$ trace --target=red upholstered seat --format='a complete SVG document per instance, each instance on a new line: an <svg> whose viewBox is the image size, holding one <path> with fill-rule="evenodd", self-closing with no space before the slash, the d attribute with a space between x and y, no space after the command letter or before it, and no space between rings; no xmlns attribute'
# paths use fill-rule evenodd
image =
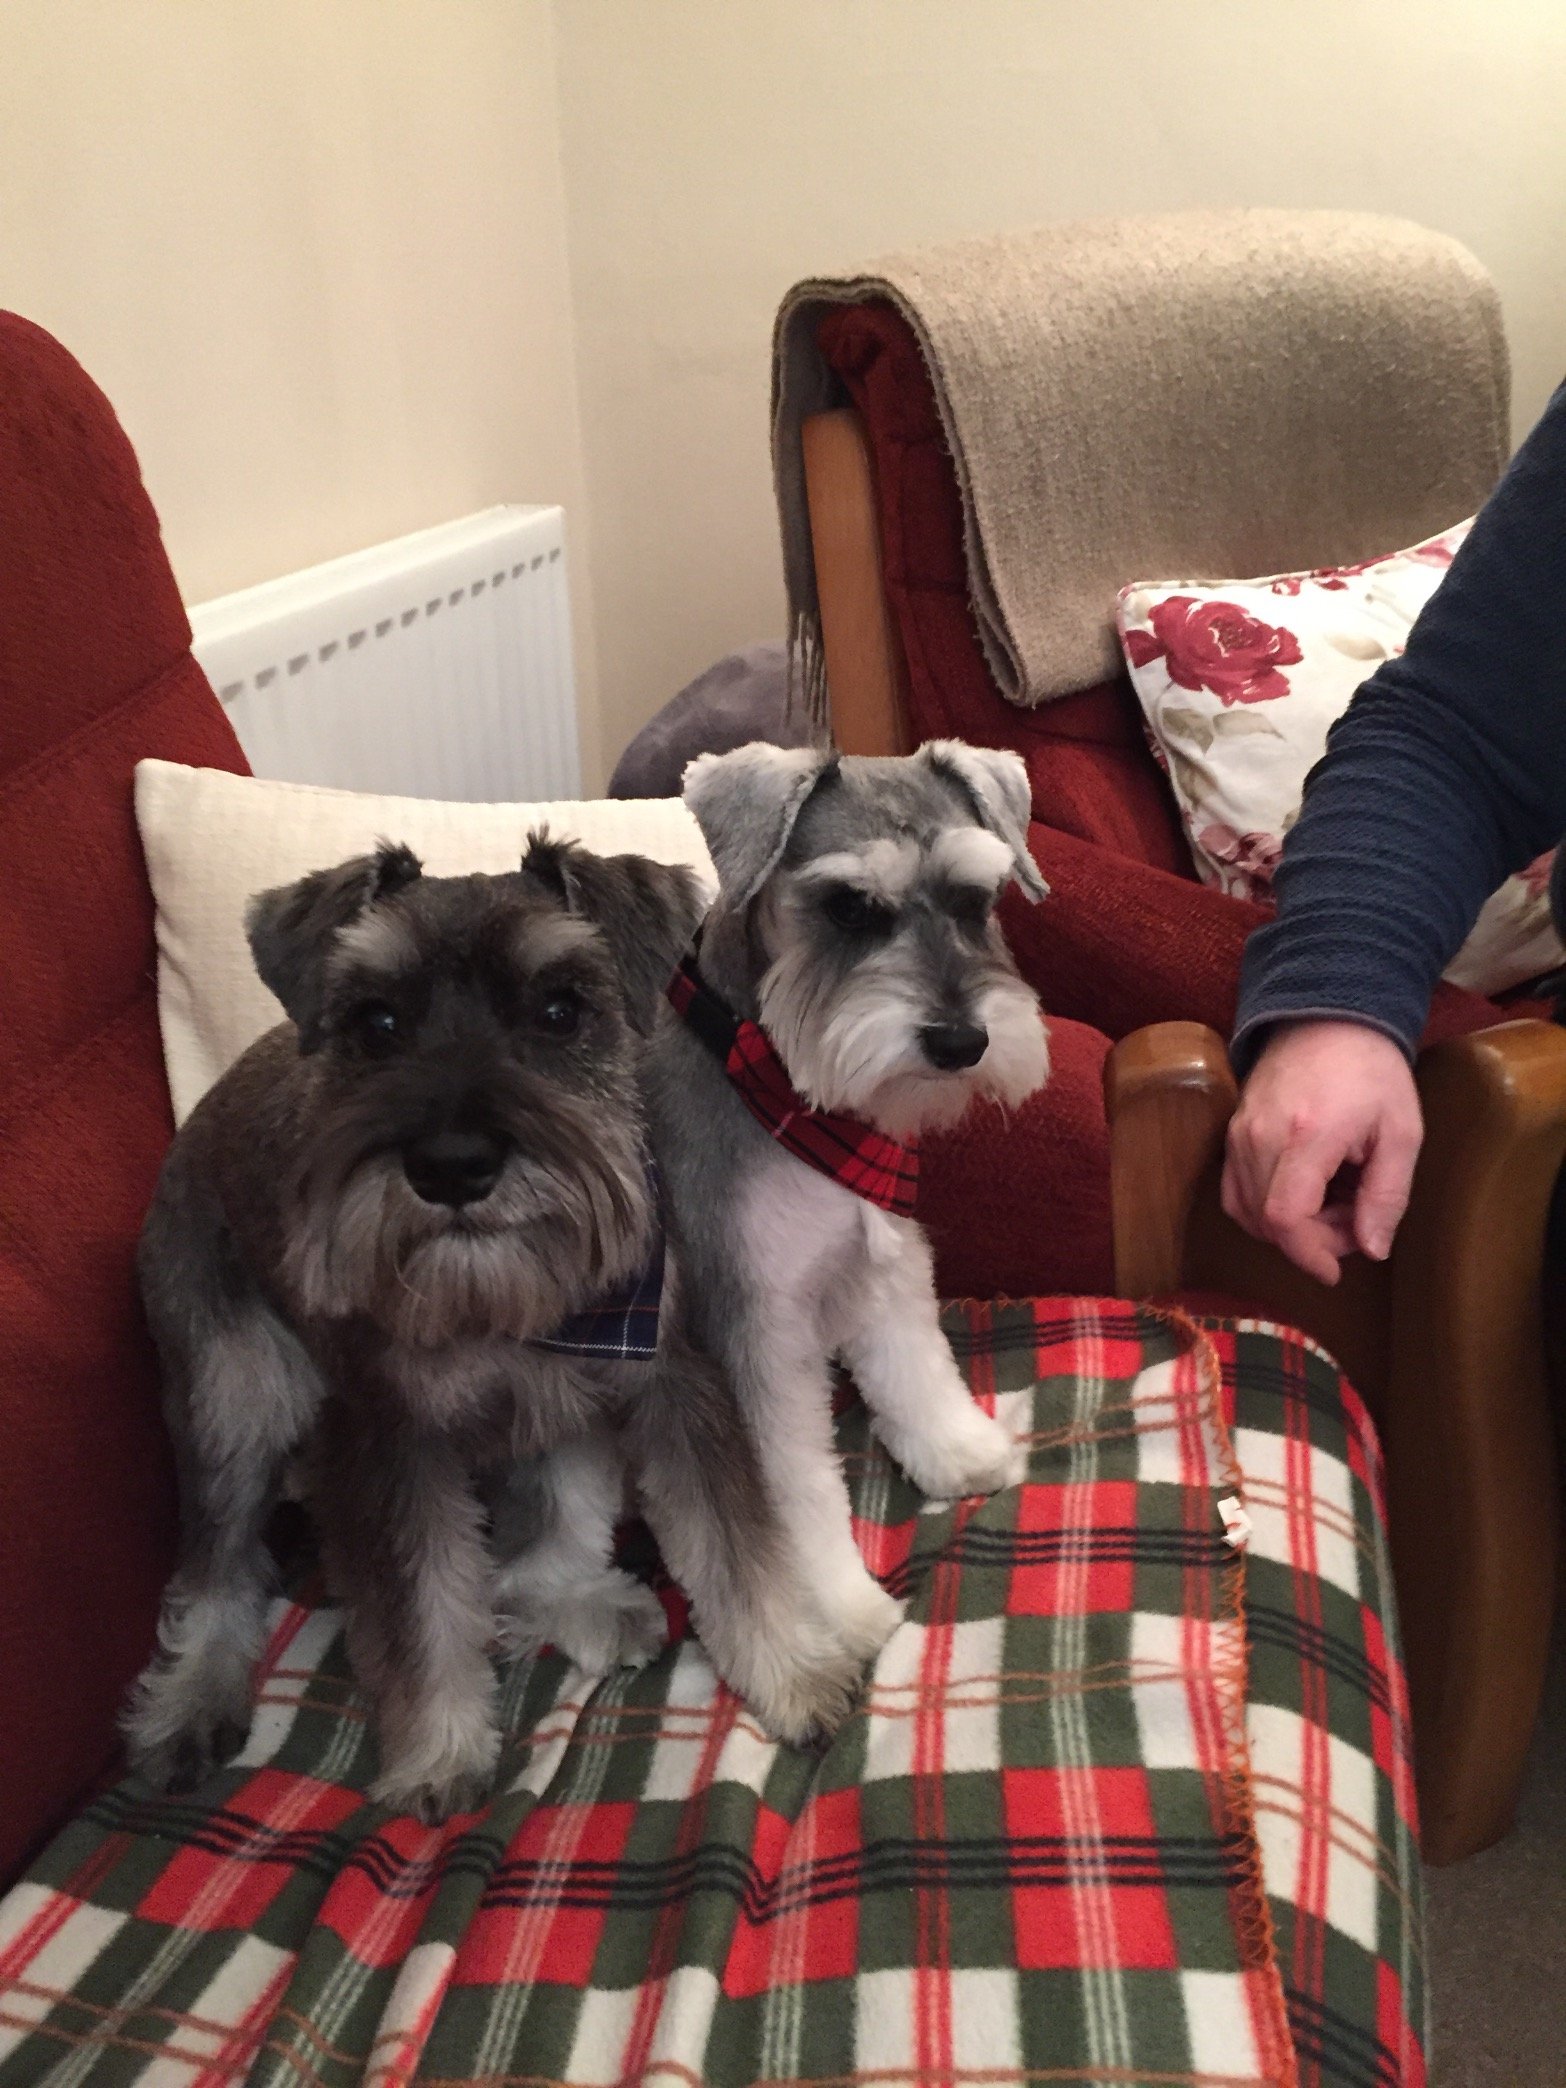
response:
<svg viewBox="0 0 1566 2088"><path fill-rule="evenodd" d="M1106 1290L1113 1266L1108 1198L1108 1140L1102 1100L1102 1077L1110 1040L1093 1026L1051 1016L1051 1075L1046 1087L1010 1116L993 1104L972 1108L956 1129L924 1139L917 1215L929 1232L935 1249L937 1286L944 1297L981 1299Z"/></svg>
<svg viewBox="0 0 1566 2088"><path fill-rule="evenodd" d="M24 320L0 313L0 815L4 886L0 904L0 1879L9 1874L110 1760L123 1688L145 1657L172 1543L174 1490L150 1350L132 1279L134 1242L171 1127L156 1016L152 905L132 812L131 770L144 754L243 771L241 750L190 651L190 630L132 450L105 399L55 340Z"/></svg>

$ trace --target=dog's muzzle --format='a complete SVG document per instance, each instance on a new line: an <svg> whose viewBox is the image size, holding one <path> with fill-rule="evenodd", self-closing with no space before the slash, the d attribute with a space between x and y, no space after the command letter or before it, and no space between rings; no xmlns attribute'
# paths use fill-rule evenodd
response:
<svg viewBox="0 0 1566 2088"><path fill-rule="evenodd" d="M448 1130L418 1138L405 1145L402 1156L405 1176L414 1193L425 1203L456 1208L485 1199L498 1181L510 1150L508 1141L496 1133Z"/></svg>
<svg viewBox="0 0 1566 2088"><path fill-rule="evenodd" d="M934 1067L942 1071L968 1070L978 1064L988 1047L989 1035L983 1026L969 1022L958 1021L928 1025L920 1031L920 1042L925 1055Z"/></svg>

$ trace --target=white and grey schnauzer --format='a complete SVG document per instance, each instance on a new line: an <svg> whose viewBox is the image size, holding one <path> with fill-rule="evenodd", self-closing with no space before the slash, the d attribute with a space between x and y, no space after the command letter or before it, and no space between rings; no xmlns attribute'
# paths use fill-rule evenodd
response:
<svg viewBox="0 0 1566 2088"><path fill-rule="evenodd" d="M930 1245L910 1213L915 1134L954 1122L977 1095L1017 1105L1047 1078L1047 1039L1036 997L1017 974L993 912L1009 880L1035 900L1047 890L1026 849L1029 785L1017 756L938 740L906 758L853 758L756 744L692 763L683 792L708 841L721 886L696 951L683 965L652 1046L649 1107L697 1343L720 1360L740 1405L814 1615L860 1665L890 1636L901 1608L867 1571L853 1538L849 1501L832 1440L831 1373L835 1357L848 1365L890 1454L928 1495L950 1498L990 1492L1020 1476L1023 1457L1002 1426L973 1402L939 1326Z"/></svg>
<svg viewBox="0 0 1566 2088"><path fill-rule="evenodd" d="M140 1264L181 1482L182 1552L160 1623L160 1646L125 1717L134 1762L168 1788L188 1788L244 1743L270 1579L263 1529L291 1466L316 1517L328 1580L345 1606L350 1659L375 1712L381 1758L376 1797L434 1819L480 1800L499 1752L489 1647L500 1609L511 1645L552 1641L590 1671L652 1656L664 1637L657 1598L610 1563L625 1481L616 1427L636 1467L649 1520L705 1616L719 1619L713 1657L743 1692L760 1675L758 1711L783 1737L800 1738L840 1717L853 1678L831 1636L792 1628L781 1657L756 1651L792 1587L753 1451L711 1361L688 1350L672 1262L649 1363L600 1331L605 1298L636 1284L661 1234L637 1075L642 1042L703 905L694 876L631 856L607 859L535 835L516 874L429 878L409 850L392 846L258 897L247 920L255 963L291 1018L253 1045L205 1097L171 1147L143 1235ZM486 1545L486 1502L507 1556Z"/></svg>

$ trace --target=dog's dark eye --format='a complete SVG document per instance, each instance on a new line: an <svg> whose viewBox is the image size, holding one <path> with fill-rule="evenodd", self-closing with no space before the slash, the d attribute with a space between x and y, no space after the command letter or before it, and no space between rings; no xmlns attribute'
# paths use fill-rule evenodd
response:
<svg viewBox="0 0 1566 2088"><path fill-rule="evenodd" d="M386 1056L401 1039L401 1024L397 1011L386 1002L372 1000L362 1004L353 1010L349 1020L349 1027L355 1040L362 1050L372 1056Z"/></svg>
<svg viewBox="0 0 1566 2088"><path fill-rule="evenodd" d="M564 1039L573 1036L579 1029L584 1011L584 1004L580 996L574 989L563 987L550 991L538 1006L536 1019L539 1028L552 1038Z"/></svg>
<svg viewBox="0 0 1566 2088"><path fill-rule="evenodd" d="M821 903L824 912L833 925L850 934L865 936L883 936L890 933L895 923L895 915L892 909L853 885L839 884L826 887Z"/></svg>

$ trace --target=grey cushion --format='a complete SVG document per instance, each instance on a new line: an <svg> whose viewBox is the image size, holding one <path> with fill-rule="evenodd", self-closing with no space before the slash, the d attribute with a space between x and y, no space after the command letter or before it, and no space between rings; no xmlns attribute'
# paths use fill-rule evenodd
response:
<svg viewBox="0 0 1566 2088"><path fill-rule="evenodd" d="M781 640L750 645L721 659L681 690L637 733L621 755L607 788L610 798L679 796L685 765L702 752L724 752L756 740L791 748L808 742L809 728L802 704L791 717L788 702L787 647Z"/></svg>

